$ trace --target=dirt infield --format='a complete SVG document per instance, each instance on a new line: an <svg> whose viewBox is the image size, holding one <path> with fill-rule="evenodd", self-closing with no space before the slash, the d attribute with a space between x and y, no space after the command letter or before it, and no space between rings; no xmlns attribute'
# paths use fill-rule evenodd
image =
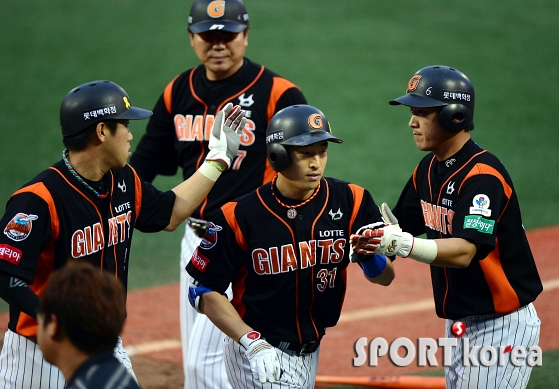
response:
<svg viewBox="0 0 559 389"><path fill-rule="evenodd" d="M444 321L435 316L428 267L414 261L399 258L395 263L397 277L391 286L386 288L369 284L364 278L358 266L350 266L348 275L349 285L341 317L337 326L328 330L321 347L318 375L363 376L406 374L413 374L428 370L440 369L441 367L419 367L415 364L405 367L398 367L390 363L386 357L381 357L377 367L368 366L368 362L359 367L353 367L354 345L357 339L365 336L369 341L376 337L384 337L388 342L399 337L414 339L421 337L437 338L444 335ZM173 284L133 291L128 296L128 319L123 335L123 342L130 354L136 373L143 389L178 389L183 387L182 359L180 346L178 284ZM555 257L559 250L559 227L530 230L528 236L544 285L544 291L534 304L542 321L540 345L544 351L559 348L557 302L559 298L559 269ZM7 314L0 314L1 321L7 324Z"/></svg>

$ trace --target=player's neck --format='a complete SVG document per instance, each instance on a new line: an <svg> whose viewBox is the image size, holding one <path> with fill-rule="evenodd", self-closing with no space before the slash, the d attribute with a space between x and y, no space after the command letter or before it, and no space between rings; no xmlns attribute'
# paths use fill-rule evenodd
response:
<svg viewBox="0 0 559 389"><path fill-rule="evenodd" d="M441 144L435 149L432 150L436 157L439 162L444 161L454 155L461 150L464 145L470 138L470 133L467 131L461 131L447 140L447 141Z"/></svg>
<svg viewBox="0 0 559 389"><path fill-rule="evenodd" d="M103 177L107 171L105 169L99 162L98 158L97 158L90 153L86 151L70 151L68 155L68 160L70 164L73 168L81 177L91 181L100 181Z"/></svg>
<svg viewBox="0 0 559 389"><path fill-rule="evenodd" d="M91 356L78 349L66 338L60 345L60 352L57 354L58 356L57 360L52 362L60 369L64 376L67 382L71 380L77 370L86 360Z"/></svg>

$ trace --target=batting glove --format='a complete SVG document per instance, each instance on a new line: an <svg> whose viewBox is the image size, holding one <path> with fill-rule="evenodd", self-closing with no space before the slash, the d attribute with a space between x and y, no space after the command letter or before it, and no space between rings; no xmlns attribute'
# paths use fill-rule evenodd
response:
<svg viewBox="0 0 559 389"><path fill-rule="evenodd" d="M225 163L228 169L231 165L232 161L236 156L240 143L240 135L246 123L245 112L241 110L240 106L229 103L216 115L209 142L209 151L205 159L208 161L221 161Z"/></svg>
<svg viewBox="0 0 559 389"><path fill-rule="evenodd" d="M390 224L398 228L400 228L398 223L399 223L397 218L394 215L387 204L388 203L382 203L380 209L383 219L384 220L386 224Z"/></svg>
<svg viewBox="0 0 559 389"><path fill-rule="evenodd" d="M377 229L366 229L360 234L351 234L350 241L354 248L354 252L364 255L369 255L380 254L388 256L392 256L396 255L402 257L407 257L413 248L414 238L411 234L404 232L397 226L390 224Z"/></svg>
<svg viewBox="0 0 559 389"><path fill-rule="evenodd" d="M385 223L381 222L376 222L360 227L355 234L350 235L350 248L352 253L350 256L350 262L358 262L362 260L359 256L354 254L366 255L371 256L376 254L374 251L375 247L371 249L366 249L363 245L358 250L355 245L360 237L362 237L363 232L368 229L372 230L380 228L385 226Z"/></svg>
<svg viewBox="0 0 559 389"><path fill-rule="evenodd" d="M257 379L260 383L271 382L275 382L279 380L281 375L281 367L274 347L264 340L260 338L260 333L256 331L251 331L242 336L239 342L245 349L245 355L249 361L253 377L256 382Z"/></svg>

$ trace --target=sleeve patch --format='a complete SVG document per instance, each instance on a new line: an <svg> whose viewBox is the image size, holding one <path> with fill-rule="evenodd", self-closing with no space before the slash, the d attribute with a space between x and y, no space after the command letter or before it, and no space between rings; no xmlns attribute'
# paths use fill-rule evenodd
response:
<svg viewBox="0 0 559 389"><path fill-rule="evenodd" d="M481 216L470 216L465 216L463 227L465 229L475 229L482 233L486 233L490 234L493 233L493 229L494 227L495 221L482 218Z"/></svg>
<svg viewBox="0 0 559 389"><path fill-rule="evenodd" d="M0 260L3 260L11 263L18 266L22 256L22 252L18 249L10 245L4 244L0 244Z"/></svg>
<svg viewBox="0 0 559 389"><path fill-rule="evenodd" d="M473 207L470 207L470 214L477 214L482 215L487 217L491 216L491 211L489 208L490 204L490 200L488 196L484 194L477 194L472 201Z"/></svg>
<svg viewBox="0 0 559 389"><path fill-rule="evenodd" d="M199 271L203 273L205 272L210 261L209 259L200 253L198 247L192 256L191 261L192 265Z"/></svg>
<svg viewBox="0 0 559 389"><path fill-rule="evenodd" d="M14 216L6 226L4 230L4 234L9 238L17 242L21 241L25 239L29 236L32 229L32 221L38 219L38 216L32 214L28 215L24 213L19 213Z"/></svg>

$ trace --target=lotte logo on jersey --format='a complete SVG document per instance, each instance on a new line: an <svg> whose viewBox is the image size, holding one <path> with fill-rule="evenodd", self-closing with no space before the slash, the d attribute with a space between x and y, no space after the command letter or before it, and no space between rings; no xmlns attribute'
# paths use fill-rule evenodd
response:
<svg viewBox="0 0 559 389"><path fill-rule="evenodd" d="M538 346L530 346L527 351L523 346L514 346L510 345L495 347L489 345L481 346L471 346L469 338L463 338L460 346L458 341L466 331L466 327L464 323L457 321L452 327L452 331L456 338L441 338L437 340L430 338L418 338L417 345L410 339L403 337L397 338L389 344L386 339L378 337L373 339L368 345L369 366L378 366L378 359L388 354L390 361L397 366L408 366L417 359L417 366L439 366L436 356L439 347L443 348L443 366L452 366L453 347L462 347L462 362L463 366L484 366L488 367L497 364L502 367L508 362L517 367L526 364L531 367L542 365L542 349ZM353 359L353 366L358 367L364 365L367 360L367 338L361 337L355 343L354 348L357 356ZM400 348L404 350L405 356L401 356Z"/></svg>

